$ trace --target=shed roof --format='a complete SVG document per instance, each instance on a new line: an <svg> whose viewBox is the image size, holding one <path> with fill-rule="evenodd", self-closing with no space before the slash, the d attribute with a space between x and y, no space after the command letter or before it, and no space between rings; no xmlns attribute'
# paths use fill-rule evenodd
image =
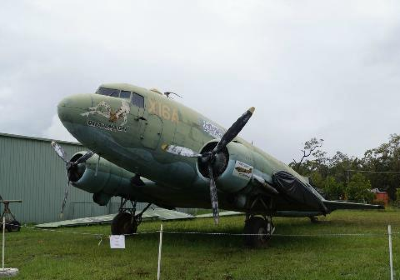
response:
<svg viewBox="0 0 400 280"><path fill-rule="evenodd" d="M0 137L18 138L21 139L32 140L37 141L50 142L54 140L54 139L45 138L39 137L28 136L5 133L1 133L0 131ZM67 144L79 146L82 146L82 144L78 142L74 142L59 140L55 140L59 143L63 144Z"/></svg>

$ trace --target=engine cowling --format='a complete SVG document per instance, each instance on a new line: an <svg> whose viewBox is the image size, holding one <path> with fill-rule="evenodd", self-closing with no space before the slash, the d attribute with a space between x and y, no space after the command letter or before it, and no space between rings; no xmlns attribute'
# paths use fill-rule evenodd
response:
<svg viewBox="0 0 400 280"><path fill-rule="evenodd" d="M73 186L93 194L93 200L100 205L106 205L112 196L121 196L128 197L133 195L131 183L131 178L135 176L135 174L127 171L110 162L103 158L98 159L98 155L94 155L84 163L79 164L75 170L68 174L70 180ZM71 160L75 160L83 155L86 152L79 152L74 154ZM96 172L96 167L97 169L97 175Z"/></svg>
<svg viewBox="0 0 400 280"><path fill-rule="evenodd" d="M242 144L237 142L230 142L224 150L216 155L214 164L213 165L213 171L214 175L217 179L216 180L218 190L229 193L234 193L240 191L248 185L253 175L253 152ZM201 158L199 158L197 163L199 175L204 178L208 178L207 164L203 162ZM202 148L201 153L211 151L217 144L216 140L208 143Z"/></svg>

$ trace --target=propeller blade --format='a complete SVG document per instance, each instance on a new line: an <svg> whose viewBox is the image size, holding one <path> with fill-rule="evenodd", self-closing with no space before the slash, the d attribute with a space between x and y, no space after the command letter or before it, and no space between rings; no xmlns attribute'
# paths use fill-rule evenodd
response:
<svg viewBox="0 0 400 280"><path fill-rule="evenodd" d="M210 164L209 163L208 168L210 179L210 195L212 207L214 222L217 225L219 223L219 219L218 200L217 189L213 173L212 165Z"/></svg>
<svg viewBox="0 0 400 280"><path fill-rule="evenodd" d="M74 164L74 165L78 165L77 164L86 162L89 158L93 156L94 153L91 151L86 152L83 156L82 156L75 161Z"/></svg>
<svg viewBox="0 0 400 280"><path fill-rule="evenodd" d="M67 155L63 148L54 141L53 142L52 140L51 145L59 157L67 164L69 161L67 159Z"/></svg>
<svg viewBox="0 0 400 280"><path fill-rule="evenodd" d="M70 182L68 179L68 183L66 189L65 187L63 202L62 200L62 205L60 215L60 219L64 218L63 217L63 215L66 204L68 196L70 184Z"/></svg>
<svg viewBox="0 0 400 280"><path fill-rule="evenodd" d="M192 150L188 148L174 145L164 144L163 144L161 148L165 151L172 154L186 157L193 158L197 158L202 157L202 155L198 153L197 153Z"/></svg>
<svg viewBox="0 0 400 280"><path fill-rule="evenodd" d="M255 109L254 107L250 107L244 114L238 118L236 122L232 124L232 126L227 130L213 150L214 155L215 154L219 152L224 148L225 148L227 144L231 142L240 132L254 113Z"/></svg>

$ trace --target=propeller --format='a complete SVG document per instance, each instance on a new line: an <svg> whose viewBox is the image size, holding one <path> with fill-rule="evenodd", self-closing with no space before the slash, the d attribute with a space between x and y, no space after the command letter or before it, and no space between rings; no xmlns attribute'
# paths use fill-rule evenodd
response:
<svg viewBox="0 0 400 280"><path fill-rule="evenodd" d="M201 153L198 153L188 148L179 146L166 144L162 145L162 149L167 152L176 155L191 158L198 158L201 163L207 165L207 170L210 181L210 196L213 213L213 216L215 224L218 224L219 220L218 199L216 183L215 182L216 178L215 169L220 167L218 161L223 157L219 156L225 149L227 145L238 135L247 123L253 114L256 108L251 107L241 116L239 117L225 133L213 149L209 151L205 151Z"/></svg>
<svg viewBox="0 0 400 280"><path fill-rule="evenodd" d="M67 159L67 155L63 148L57 143L53 141L52 140L51 145L59 157L65 162L66 166L66 170L67 180L68 180L67 185L64 191L64 197L62 203L60 215L60 220L63 216L63 214L67 200L69 192L71 178L73 180L79 176L78 171L78 165L85 162L91 157L95 154L91 151L86 152L83 156L79 157L76 161L68 160Z"/></svg>

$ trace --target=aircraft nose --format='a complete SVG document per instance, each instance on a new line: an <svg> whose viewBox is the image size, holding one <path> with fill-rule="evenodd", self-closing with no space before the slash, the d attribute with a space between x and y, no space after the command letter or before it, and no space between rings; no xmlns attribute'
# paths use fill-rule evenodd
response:
<svg viewBox="0 0 400 280"><path fill-rule="evenodd" d="M79 95L74 95L66 97L59 102L58 107L58 115L60 119L63 123L67 122L71 122L73 123L78 119L80 114L89 107L91 107L92 101L90 95L91 94L77 94Z"/></svg>

